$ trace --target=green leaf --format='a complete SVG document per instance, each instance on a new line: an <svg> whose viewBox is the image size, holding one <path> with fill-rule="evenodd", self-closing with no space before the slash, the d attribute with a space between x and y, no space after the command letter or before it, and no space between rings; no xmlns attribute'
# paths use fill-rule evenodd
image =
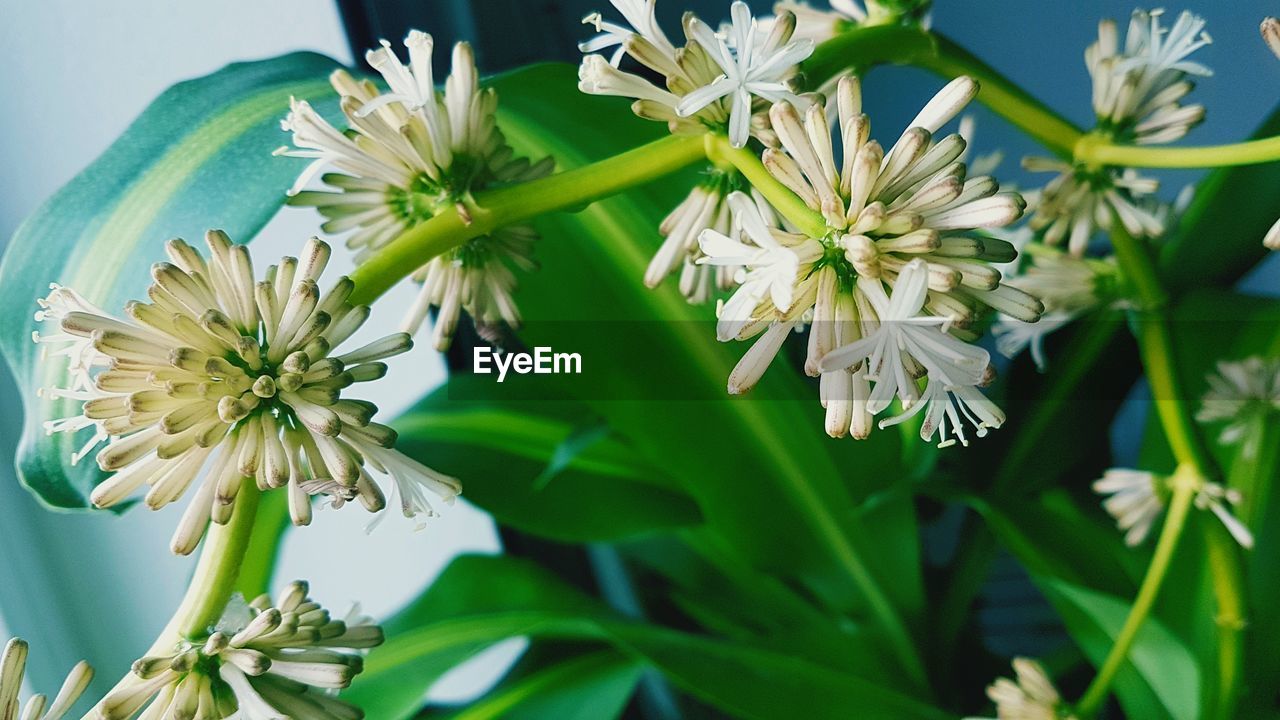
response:
<svg viewBox="0 0 1280 720"><path fill-rule="evenodd" d="M420 602L387 624L388 642L369 656L364 670L345 697L364 707L371 717L400 718L412 705L432 679L459 660L502 639L519 636L605 642L655 666L674 683L704 701L738 717L768 719L789 716L803 697L808 718L847 718L852 708L863 718L949 717L944 713L872 681L810 661L802 654L777 652L746 644L695 635L620 619L580 595L532 564L511 558L474 556L455 559Z"/></svg>
<svg viewBox="0 0 1280 720"><path fill-rule="evenodd" d="M1114 689L1127 716L1134 718L1173 718L1177 720L1195 720L1200 714L1201 675L1191 651L1156 618L1149 617L1143 625L1129 654L1129 659L1116 676ZM1114 596L1058 580L1042 580L1041 586L1059 612L1076 642L1096 666L1101 664L1114 643L1129 611L1129 603Z"/></svg>
<svg viewBox="0 0 1280 720"><path fill-rule="evenodd" d="M752 564L814 587L832 604L854 610L863 596L848 579L853 563L867 564L896 605L909 617L923 611L923 591L919 565L892 563L877 546L916 546L915 521L909 512L890 523L857 522L855 501L901 477L897 433L881 431L866 443L825 438L816 386L779 359L748 397L727 398L724 384L746 345L716 343L712 308L688 306L670 281L654 291L643 288L641 277L660 240L655 228L664 215L679 202L697 177L690 172L595 204L579 213L547 215L534 223L544 238L538 249L542 270L524 279L517 299L526 319L521 335L525 343L583 355L583 372L554 387L578 397L627 438L655 465L674 476L697 501L709 526ZM536 156L552 153L562 168L574 167L663 135L665 127L633 117L624 101L579 93L571 66L551 65L530 68L494 81L501 99L499 119L505 134L521 151ZM577 133L583 117L610 130L606 133Z"/></svg>
<svg viewBox="0 0 1280 720"><path fill-rule="evenodd" d="M1266 251L1260 242L1280 214L1280 163L1266 163L1216 169L1199 183L1193 201L1184 214L1177 233L1162 248L1160 262L1162 276L1174 291L1204 287L1209 284L1230 285L1264 257ZM1280 134L1280 110L1275 110L1251 136L1256 139Z"/></svg>
<svg viewBox="0 0 1280 720"><path fill-rule="evenodd" d="M17 457L19 477L44 503L57 508L82 508L100 475L91 460L72 467L69 456L88 439L88 433L46 436L42 422L76 413L71 402L36 399L35 388L65 386L65 365L55 356L42 361L38 347L30 341L36 299L46 296L51 281L72 287L103 309L119 308L128 299L143 296L151 263L163 259L162 243L178 235L198 240L209 227L221 228L241 243L249 240L279 208L303 161L271 157L272 150L287 139L278 126L292 96L309 99L323 112L337 107L326 77L337 65L330 59L310 53L297 53L265 61L233 64L208 76L175 85L158 97L106 152L44 204L19 227L6 252L0 270L0 346L23 392L26 419Z"/></svg>
<svg viewBox="0 0 1280 720"><path fill-rule="evenodd" d="M581 407L526 401L486 377L456 376L392 423L399 433L398 447L404 452L431 462L436 469L465 479L465 496L493 514L500 522L534 534L566 542L610 541L651 532L698 525L702 519L697 505L662 476ZM582 428L593 428L594 441L565 451L584 436ZM561 466L549 477L546 471L558 458Z"/></svg>
<svg viewBox="0 0 1280 720"><path fill-rule="evenodd" d="M465 709L450 715L450 720L607 720L618 717L624 709L644 670L644 665L633 658L613 650L604 650L580 655L539 670L497 688Z"/></svg>

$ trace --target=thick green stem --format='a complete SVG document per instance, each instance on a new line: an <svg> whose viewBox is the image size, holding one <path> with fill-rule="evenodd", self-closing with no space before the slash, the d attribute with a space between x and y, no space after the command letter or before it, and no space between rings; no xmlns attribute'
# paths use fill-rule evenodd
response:
<svg viewBox="0 0 1280 720"><path fill-rule="evenodd" d="M1107 165L1148 168L1204 168L1265 163L1280 160L1280 136L1218 146L1190 147L1134 146L1112 144L1102 137L1090 134L1080 138L1073 149L1076 161L1094 165Z"/></svg>
<svg viewBox="0 0 1280 720"><path fill-rule="evenodd" d="M245 477L237 495L233 515L226 525L211 524L193 577L181 604L156 644L162 647L182 638L201 638L220 619L228 601L235 589L240 567L254 529L260 494L253 479Z"/></svg>
<svg viewBox="0 0 1280 720"><path fill-rule="evenodd" d="M968 75L980 83L978 100L1034 138L1060 157L1069 158L1083 134L1081 130L1059 115L993 68L948 38L935 33L936 53L931 55L925 54L913 59L913 64L949 78Z"/></svg>
<svg viewBox="0 0 1280 720"><path fill-rule="evenodd" d="M653 181L705 157L702 136L670 136L588 165L515 186L479 193L464 207L444 211L429 220L412 227L358 267L351 276L356 288L351 300L356 303L369 303L434 257L458 246L464 242L510 224L522 222L552 211L576 209L626 189Z"/></svg>
<svg viewBox="0 0 1280 720"><path fill-rule="evenodd" d="M756 152L743 148L734 148L724 135L710 134L706 136L706 156L715 163L731 165L747 178L753 188L761 193L780 214L801 232L810 237L823 238L829 229L822 215L808 207L802 199L776 179L765 167Z"/></svg>
<svg viewBox="0 0 1280 720"><path fill-rule="evenodd" d="M933 38L925 31L915 27L882 25L870 27L857 27L841 33L820 44L809 58L802 64L801 69L810 89L816 89L829 79L848 69L859 71L874 63L914 63L933 55L936 51Z"/></svg>
<svg viewBox="0 0 1280 720"><path fill-rule="evenodd" d="M1076 707L1077 714L1083 717L1091 717L1098 711L1107 696L1112 682L1125 661L1139 631L1152 609L1168 570L1183 529L1197 489L1203 481L1194 470L1175 474L1175 487L1168 514L1149 567L1130 611L1108 655Z"/></svg>

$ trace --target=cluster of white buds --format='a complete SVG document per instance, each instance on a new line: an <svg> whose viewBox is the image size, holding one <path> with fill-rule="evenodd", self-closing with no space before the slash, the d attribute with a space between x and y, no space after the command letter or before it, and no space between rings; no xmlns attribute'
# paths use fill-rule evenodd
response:
<svg viewBox="0 0 1280 720"><path fill-rule="evenodd" d="M1016 680L1000 678L987 688L987 696L996 705L997 719L1002 720L1077 720L1077 717L1063 701L1044 668L1038 661L1018 656L1012 662ZM968 718L965 720L985 720L982 718Z"/></svg>
<svg viewBox="0 0 1280 720"><path fill-rule="evenodd" d="M306 102L295 100L282 128L292 133L294 148L280 148L278 154L314 159L291 189L291 203L316 207L328 220L321 228L330 233L353 231L347 241L360 262L407 230L447 209L455 209L465 217L473 193L496 186L530 180L549 174L555 163L549 157L535 163L516 155L495 123L496 91L481 88L472 50L465 42L454 46L451 71L442 94L435 87L431 68L432 36L412 30L405 41L411 61L404 65L387 44L366 54L368 63L382 75L390 91L382 94L371 81L355 79L344 70L335 71L331 78L350 132L336 130ZM536 267L531 257L536 234L528 225L501 228L436 257L413 275L424 287L404 322L404 330L415 334L433 305L441 310L434 329L434 345L441 350L447 349L463 309L480 325L519 325L520 315L512 296L517 284L513 268L527 271ZM331 190L302 190L325 168L336 170L320 177Z"/></svg>
<svg viewBox="0 0 1280 720"><path fill-rule="evenodd" d="M1005 283L993 264L1013 261L1017 252L1009 242L976 234L975 229L1007 226L1020 216L1025 205L1016 193L1001 193L993 177L966 177L964 140L957 134L933 138L977 93L977 83L965 76L950 83L929 102L887 153L870 136L870 123L863 113L858 80L848 75L837 83L838 132L842 153L835 153L824 106L813 103L803 115L788 102L775 104L769 114L782 148L765 150L764 163L773 176L825 220L826 235L812 238L773 225L773 212L740 192L728 199L743 232L733 238L712 230L704 231L701 243L707 264L742 266L741 285L719 311L718 336L723 341L758 338L730 376L729 392L745 392L760 378L793 328L810 325L806 371L820 378L829 435L867 437L872 419L899 398L906 411L879 424L894 424L924 411L921 437L940 435L941 444L967 443L966 420L982 435L1003 422L1003 414L976 389L991 379L988 352L965 341L976 338L967 328L988 307L1033 323L1044 309L1038 299Z"/></svg>
<svg viewBox="0 0 1280 720"><path fill-rule="evenodd" d="M130 674L97 705L98 717L108 720L125 720L142 712L141 718L190 718L194 720L219 720L232 717L248 720L277 720L281 718L313 718L317 720L351 720L363 717L363 711L332 696L336 691L347 687L364 666L362 652L383 643L382 628L359 619L354 622L332 619L326 610L308 597L308 584L295 581L274 602L265 594L249 604L233 599L221 621L207 636L183 639L170 650L136 660Z"/></svg>
<svg viewBox="0 0 1280 720"><path fill-rule="evenodd" d="M691 304L705 303L717 293L734 288L736 268L727 266L712 267L699 262L703 256L697 239L703 230L710 229L729 235L736 223L727 198L731 192L749 187L741 176L734 171L708 168L706 176L689 194L659 225L659 232L665 239L648 266L644 278L645 285L654 289L668 276L679 270L679 290Z"/></svg>
<svg viewBox="0 0 1280 720"><path fill-rule="evenodd" d="M1099 38L1085 53L1086 64L1093 81L1093 107L1098 121L1095 133L1109 141L1139 144L1162 144L1179 139L1204 118L1204 107L1198 104L1184 105L1180 102L1194 88L1190 77L1211 75L1206 67L1187 58L1210 41L1202 18L1187 12L1181 13L1171 28L1161 26L1162 11L1134 10L1122 48L1114 20L1103 20L1099 25ZM1083 255L1097 229L1109 230L1117 219L1129 235L1153 238L1162 234L1166 225L1148 200L1159 188L1158 181L1127 168L1093 167L1045 158L1028 158L1023 162L1028 170L1055 172L1059 175L1044 187L1039 205L1030 221L1050 245L1066 241L1072 254Z"/></svg>
<svg viewBox="0 0 1280 720"><path fill-rule="evenodd" d="M800 103L790 83L800 62L812 54L813 40L793 38L796 27L796 16L783 9L766 29L758 23L744 2L734 2L731 8L731 24L720 34L690 12L682 18L686 44L678 49L667 37L655 19L655 0L610 0L631 27L606 22L598 12L583 19L603 33L579 46L589 54L617 46L610 59L594 54L585 56L579 71L580 89L587 93L634 98L633 111L641 117L666 122L673 133L726 132L735 148L744 146L752 133L767 132L767 119L763 114L769 103L784 100ZM663 77L665 87L658 86L637 75L618 69L624 54Z"/></svg>
<svg viewBox="0 0 1280 720"><path fill-rule="evenodd" d="M1195 506L1202 510L1209 510L1219 519L1238 543L1246 549L1253 547L1253 535L1242 522L1231 513L1227 505L1239 505L1243 499L1239 491L1199 479L1182 479L1141 470L1112 468L1093 484L1093 491L1108 497L1103 501L1104 509L1115 519L1118 528L1125 532L1125 543L1130 546L1136 546L1145 540L1158 517L1163 513L1172 495L1172 483L1182 481L1196 482Z"/></svg>
<svg viewBox="0 0 1280 720"><path fill-rule="evenodd" d="M1238 361L1219 361L1215 371L1207 376L1208 387L1196 416L1201 423L1223 424L1218 439L1224 446L1241 443L1241 453L1248 458L1256 458L1260 449L1261 434L1260 430L1265 423L1274 422L1275 414L1280 412L1280 358L1266 358L1255 356Z"/></svg>
<svg viewBox="0 0 1280 720"><path fill-rule="evenodd" d="M180 239L166 244L169 261L154 264L148 302L129 302L121 319L99 309L71 289L55 285L35 318L57 327L51 334L35 334L36 341L54 346L70 360L70 386L43 390L45 397L75 401L76 414L44 423L48 432L93 430L93 435L73 461L107 440L95 457L100 469L113 474L95 488L90 499L99 507L115 506L146 485L145 505L161 509L197 486L172 541L172 550L184 555L196 548L209 522L228 523L245 480L263 490L287 488L293 522L304 525L311 520L311 495L328 494L338 503L357 498L372 513L383 509L387 500L369 470L392 477L406 515L433 514L427 492L450 501L460 490L457 482L393 450L395 431L372 420L377 406L341 396L350 385L382 378L388 367L379 360L407 351L413 345L407 334L395 334L341 354L334 351L363 325L371 310L349 302L354 283L342 276L323 294L317 284L331 254L328 244L310 239L299 260L288 256L256 282L250 253L218 230L207 233L209 259Z"/></svg>
<svg viewBox="0 0 1280 720"><path fill-rule="evenodd" d="M0 658L0 720L61 720L68 715L88 686L93 676L93 670L88 664L82 661L73 667L56 696L50 701L46 695L36 694L29 698L25 704L20 703L19 697L23 684L29 647L25 641L15 638L7 643Z"/></svg>

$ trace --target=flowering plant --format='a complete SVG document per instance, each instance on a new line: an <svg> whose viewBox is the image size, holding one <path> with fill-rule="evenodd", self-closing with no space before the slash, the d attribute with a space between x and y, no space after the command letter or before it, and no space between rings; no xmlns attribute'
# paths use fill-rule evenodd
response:
<svg viewBox="0 0 1280 720"><path fill-rule="evenodd" d="M97 510L185 503L169 546L178 555L200 554L183 604L130 668L73 668L55 699L27 699L21 718L129 718L414 718L434 681L482 649L518 636L532 644L502 682L455 713L457 717L803 717L1197 718L1268 717L1280 711L1280 625L1267 610L1278 580L1280 304L1231 289L1280 242L1280 121L1235 145L1174 147L1206 116L1193 84L1212 75L1196 54L1211 39L1195 13L1136 9L1125 26L1103 19L1078 75L1092 86L1092 128L1078 128L934 28L923 0L780 2L768 17L732 1L723 25L646 0L615 0L585 18L581 66L538 65L486 80L466 42L453 46L444 83L436 83L434 38L419 30L370 50L361 69L306 53L238 65L171 88L97 161L22 225L0 265L0 349L29 395L17 465L22 482L51 508ZM330 613L303 582L271 583L282 526L310 526L317 506L372 514L371 528L396 510L426 532L462 491L507 528L572 547L592 581L583 589L545 555L458 557L418 600L388 619ZM446 351L460 343L491 349L501 362L529 348L573 348L580 375L496 381L455 366L446 386L389 420L353 386L384 381L391 356ZM1023 167L1054 174L1036 189L1002 183L998 153L979 153L969 106L981 102L1044 146ZM911 122L887 135L861 78L887 64L913 64L941 78ZM1142 452L1121 464L1106 435L1126 389L1140 376L1153 395ZM298 253L268 266L245 245L285 203L317 225ZM0 720L17 719L28 645L13 639L0 659ZM1213 168L1205 180L1175 198L1160 193L1158 168ZM374 313L402 316L401 332L366 339L361 330ZM1042 643L1021 617L1048 609L1054 619ZM397 309L382 296L399 283L413 284L416 299ZM1264 20L1261 39L1280 56L1280 21ZM356 268L344 277L325 270L347 250Z"/></svg>

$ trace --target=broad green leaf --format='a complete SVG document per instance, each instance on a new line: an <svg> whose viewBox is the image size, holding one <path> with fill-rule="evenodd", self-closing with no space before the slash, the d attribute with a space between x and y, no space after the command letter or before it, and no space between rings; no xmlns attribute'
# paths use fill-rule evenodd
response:
<svg viewBox="0 0 1280 720"><path fill-rule="evenodd" d="M65 364L57 357L42 358L31 338L36 299L47 295L51 281L74 288L98 306L111 310L144 293L151 264L163 259L163 243L176 236L198 241L209 228L222 228L238 241L247 242L278 209L302 162L272 157L271 152L287 139L278 126L292 96L309 99L323 112L337 107L326 77L337 65L330 59L310 53L297 53L265 61L234 64L205 77L181 83L161 94L102 156L41 206L14 234L0 267L0 346L23 392L26 419L17 457L20 480L47 504L59 508L82 508L100 475L91 459L72 467L70 455L88 439L88 433L46 436L42 422L75 413L72 402L36 399L35 388L65 386Z"/></svg>
<svg viewBox="0 0 1280 720"><path fill-rule="evenodd" d="M857 522L855 501L901 477L897 432L879 432L867 443L825 438L816 387L779 359L750 395L731 399L725 395L726 378L746 347L715 342L713 308L688 306L671 282L647 291L640 280L660 239L655 229L663 216L681 200L696 178L692 171L595 204L579 213L549 215L534 223L544 238L538 249L542 270L526 278L517 299L527 320L521 334L526 343L583 355L584 372L554 387L578 397L627 438L655 465L676 478L696 500L711 528L756 565L815 586L833 605L856 603L861 595L847 579L853 552L869 566L896 604L912 617L924 607L919 564L894 562L878 546L916 546L914 521L908 512L887 523ZM519 149L531 155L553 154L563 170L661 137L665 127L633 118L625 101L578 93L572 67L550 65L530 68L495 80L501 100L499 119L505 134ZM584 117L609 132L579 133Z"/></svg>
<svg viewBox="0 0 1280 720"><path fill-rule="evenodd" d="M501 685L464 709L447 716L452 720L607 720L618 717L624 709L644 670L644 665L633 658L613 650L581 654Z"/></svg>
<svg viewBox="0 0 1280 720"><path fill-rule="evenodd" d="M503 523L531 533L566 542L609 541L655 531L697 525L702 520L697 505L617 438L607 436L608 428L588 414L561 405L518 400L487 377L456 376L392 423L399 433L398 447L411 455L429 459L436 469L465 479L465 495ZM601 434L589 445L564 452L584 427L599 428ZM562 466L549 477L545 469L559 456Z"/></svg>
<svg viewBox="0 0 1280 720"><path fill-rule="evenodd" d="M1162 249L1160 260L1162 276L1175 290L1187 290L1213 284L1224 286L1231 284L1262 259L1266 252L1260 241L1280 214L1280 164L1272 163L1221 168L1213 171L1199 184L1193 201L1184 214L1178 230ZM1253 138L1271 137L1280 134L1280 109L1272 113L1254 133Z"/></svg>
<svg viewBox="0 0 1280 720"><path fill-rule="evenodd" d="M1115 677L1114 690L1128 718L1173 718L1177 720L1194 720L1199 717L1202 685L1200 671L1190 650L1156 618L1150 616L1143 625L1129 654L1129 660ZM1058 610L1076 642L1095 665L1100 665L1114 643L1129 611L1130 604L1114 596L1058 580L1044 579L1040 585Z"/></svg>
<svg viewBox="0 0 1280 720"><path fill-rule="evenodd" d="M412 706L403 700L419 698L430 679L458 660L500 640L517 636L605 642L653 665L684 690L737 717L768 719L791 716L802 697L808 718L846 718L854 711L864 718L949 717L939 711L877 683L815 663L800 653L781 653L746 644L680 632L621 619L574 592L548 573L526 562L511 558L474 556L456 559L418 604L388 624L388 643L370 654L365 670L345 696L363 706L370 716L396 718Z"/></svg>
<svg viewBox="0 0 1280 720"><path fill-rule="evenodd" d="M973 503L1001 543L1011 551L1031 574L1086 586L1127 597L1135 592L1145 567L1143 554L1123 546L1122 535L1104 514L1097 512L1086 515L1072 497L1060 490L1045 493L1040 498L1023 500L1004 498Z"/></svg>

